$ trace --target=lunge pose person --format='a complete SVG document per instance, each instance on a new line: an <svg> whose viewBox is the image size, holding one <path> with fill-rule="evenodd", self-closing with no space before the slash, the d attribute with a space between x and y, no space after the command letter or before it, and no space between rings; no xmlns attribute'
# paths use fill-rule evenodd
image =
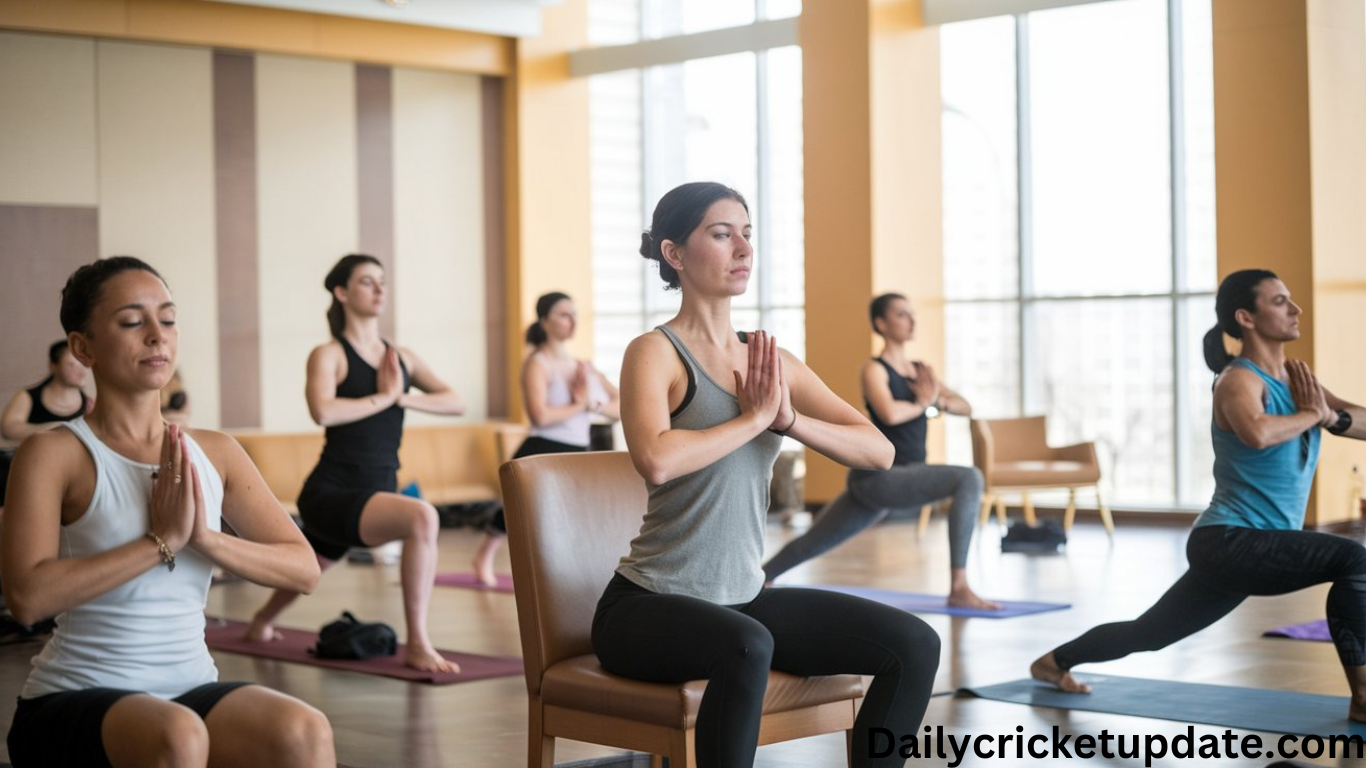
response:
<svg viewBox="0 0 1366 768"><path fill-rule="evenodd" d="M966 566L983 490L983 475L974 467L926 464L926 420L944 413L967 416L971 414L971 404L940 381L931 367L906 355L905 346L913 337L916 325L915 316L905 296L891 293L876 297L870 304L870 319L874 331L885 340L880 355L864 363L860 376L865 402L872 421L897 449L893 467L888 471L850 470L847 489L818 512L811 527L804 535L790 542L763 567L770 583L787 570L825 552L883 519L891 508L915 508L951 496L949 519L951 586L947 602L950 606L998 610L1001 604L979 598L968 585Z"/></svg>
<svg viewBox="0 0 1366 768"><path fill-rule="evenodd" d="M731 323L731 302L746 290L753 264L748 207L738 192L716 183L691 183L676 188L659 200L641 254L657 262L664 282L683 293L681 309L672 320L630 343L622 371L622 419L631 458L647 485L649 498L641 529L599 601L592 632L594 649L607 670L630 678L663 682L710 679L699 710L694 742L700 768L742 768L753 763L765 688L770 668L802 675L852 673L874 675L853 730L853 766L901 766L902 758L869 758L870 728L914 734L926 709L939 657L939 638L925 623L907 613L870 601L821 590L765 589L761 560L769 483L783 434L845 464L872 469L890 467L894 448L866 419L831 392L814 373L762 331L737 334Z"/></svg>
<svg viewBox="0 0 1366 768"><path fill-rule="evenodd" d="M1070 673L1079 664L1118 659L1138 651L1155 651L1198 632L1229 613L1249 596L1283 594L1324 582L1334 583L1326 598L1329 628L1352 693L1349 717L1366 720L1366 547L1340 536L1300 530L1318 457L1321 431L1366 440L1366 410L1328 392L1303 362L1286 359L1284 345L1298 338L1300 311L1283 282L1267 270L1244 270L1229 275L1220 285L1216 299L1218 325L1205 336L1206 361L1217 374L1213 397L1214 496L1192 530L1187 544L1188 572L1137 620L1099 626L1044 655L1030 666L1033 677L1081 694L1091 690ZM1231 358L1224 348L1223 333L1242 341L1241 354Z"/></svg>
<svg viewBox="0 0 1366 768"><path fill-rule="evenodd" d="M541 296L536 303L537 320L527 328L525 338L532 350L522 364L521 385L525 408L531 423L529 435L515 453L513 459L540 454L587 451L590 445L590 432L593 415L615 420L619 417L619 395L617 389L587 361L573 358L566 347L577 327L577 316L572 299L565 293L553 292ZM487 586L497 585L493 558L506 535L504 514L500 508L494 516L473 561L474 577Z"/></svg>
<svg viewBox="0 0 1366 768"><path fill-rule="evenodd" d="M311 417L327 429L321 458L302 488L297 503L307 537L323 570L338 562L352 546L374 547L395 540L402 540L401 581L407 630L406 663L416 669L446 672L459 668L436 652L427 633L427 610L435 573L439 524L435 508L428 502L396 493L396 477L405 410L409 408L437 414L460 415L465 408L462 398L411 350L394 346L380 337L379 320L386 294L383 269L378 260L368 255L347 255L328 274L323 285L333 298L327 315L333 340L314 349L308 359L306 394ZM279 614L299 596L291 590L277 590L254 616L247 638L265 643L280 638L273 625ZM410 384L422 393L409 393Z"/></svg>
<svg viewBox="0 0 1366 768"><path fill-rule="evenodd" d="M14 459L5 524L3 574L9 607L21 622L57 615L56 634L37 657L22 689L7 742L14 766L335 766L331 729L322 713L302 702L255 684L221 682L205 643L204 609L212 570L216 565L262 585L310 592L320 575L307 543L264 484L257 470L234 440L219 433L165 424L160 413L160 391L177 366L176 307L165 283L149 265L130 257L113 257L81 267L70 277L62 294L61 317L74 356L93 371L100 397L90 414L26 439ZM223 535L220 522L228 521L239 536Z"/></svg>

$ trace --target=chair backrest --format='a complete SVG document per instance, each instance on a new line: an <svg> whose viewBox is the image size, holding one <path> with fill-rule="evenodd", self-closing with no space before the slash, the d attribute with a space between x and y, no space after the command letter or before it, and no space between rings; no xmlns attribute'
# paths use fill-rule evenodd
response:
<svg viewBox="0 0 1366 768"><path fill-rule="evenodd" d="M1018 418L984 420L984 425L989 431L990 436L991 460L995 462L1006 462L1048 459L1052 453L1047 443L1046 415Z"/></svg>
<svg viewBox="0 0 1366 768"><path fill-rule="evenodd" d="M591 653L591 624L598 599L639 528L648 504L646 486L625 452L593 452L534 456L505 463L500 470L520 631L528 691L538 695L544 670L564 659Z"/></svg>

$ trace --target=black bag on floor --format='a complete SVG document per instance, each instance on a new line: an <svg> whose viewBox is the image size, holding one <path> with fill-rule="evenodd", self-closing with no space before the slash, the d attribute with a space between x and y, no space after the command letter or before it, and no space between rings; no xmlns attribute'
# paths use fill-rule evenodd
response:
<svg viewBox="0 0 1366 768"><path fill-rule="evenodd" d="M1036 526L1032 527L1020 521L1010 525L1006 535L1001 539L1002 552L1015 552L1056 553L1068 540L1060 524L1052 520L1047 520Z"/></svg>
<svg viewBox="0 0 1366 768"><path fill-rule="evenodd" d="M395 631L389 625L379 622L360 622L350 611L344 611L341 619L328 623L320 630L318 643L311 651L317 658L358 660L379 656L393 656L397 650L397 639Z"/></svg>

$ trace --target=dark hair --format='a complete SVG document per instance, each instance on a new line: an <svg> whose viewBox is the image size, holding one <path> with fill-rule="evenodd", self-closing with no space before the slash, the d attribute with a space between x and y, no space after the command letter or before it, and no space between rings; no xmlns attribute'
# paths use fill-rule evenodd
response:
<svg viewBox="0 0 1366 768"><path fill-rule="evenodd" d="M62 355L66 353L69 349L69 342L65 339L50 344L48 356L50 364L54 365L58 364L61 359Z"/></svg>
<svg viewBox="0 0 1366 768"><path fill-rule="evenodd" d="M548 338L540 322L547 318L554 306L563 300L568 300L572 297L562 292L550 292L538 298L536 305L537 320L529 325L525 334L526 343L531 346L538 347L546 342Z"/></svg>
<svg viewBox="0 0 1366 768"><path fill-rule="evenodd" d="M338 339L342 337L345 327L345 313L343 305L335 296L334 289L346 287L355 268L363 264L373 264L382 268L382 263L375 257L365 254L348 254L340 259L325 277L324 287L332 297L332 302L327 311L327 319L332 336Z"/></svg>
<svg viewBox="0 0 1366 768"><path fill-rule="evenodd" d="M1204 335L1203 350L1207 366L1216 373L1220 373L1235 358L1226 351L1223 338L1224 334L1236 339L1242 339L1242 329L1235 318L1238 310L1256 311L1257 287L1265 280L1279 278L1274 272L1262 269L1238 270L1224 278L1217 291L1215 309L1218 322Z"/></svg>
<svg viewBox="0 0 1366 768"><path fill-rule="evenodd" d="M692 182L675 187L661 198L655 208L650 228L642 234L640 253L644 258L657 262L660 275L668 289L678 290L681 286L678 273L663 257L660 243L667 239L681 246L700 224L711 205L720 200L731 199L740 203L748 213L748 206L744 198L738 191L717 182Z"/></svg>
<svg viewBox="0 0 1366 768"><path fill-rule="evenodd" d="M150 265L132 256L112 256L80 267L71 274L61 292L60 321L64 330L68 333L77 332L88 333L88 325L91 313L101 297L103 286L108 280L121 273L132 270L141 270L151 273L165 284L165 279Z"/></svg>
<svg viewBox="0 0 1366 768"><path fill-rule="evenodd" d="M869 315L870 323L874 332L881 336L881 331L878 330L875 321L880 318L885 318L887 312L893 301L900 300L907 300L904 295L897 293L885 293L876 297L870 302L869 309Z"/></svg>

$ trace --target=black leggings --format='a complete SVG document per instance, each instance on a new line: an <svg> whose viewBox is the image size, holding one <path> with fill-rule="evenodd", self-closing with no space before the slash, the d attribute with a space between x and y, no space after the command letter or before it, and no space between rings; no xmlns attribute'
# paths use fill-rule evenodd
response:
<svg viewBox="0 0 1366 768"><path fill-rule="evenodd" d="M940 640L931 628L913 615L875 602L823 590L788 588L765 589L748 604L727 607L692 597L656 594L618 575L610 582L598 605L592 632L593 646L605 670L637 680L672 683L701 679L709 681L700 705L694 736L698 768L741 768L752 765L756 751L762 704L770 668L799 675L862 674L875 676L856 719L852 746L854 767L903 766L905 761L895 755L880 759L869 758L870 728L886 728L896 735L916 733L926 709L939 662Z"/></svg>
<svg viewBox="0 0 1366 768"><path fill-rule="evenodd" d="M1209 526L1193 529L1187 543L1188 571L1149 609L1136 620L1098 626L1054 650L1055 661L1065 670L1079 664L1119 659L1134 652L1158 650L1203 629L1229 613L1247 597L1285 594L1324 582L1334 582L1327 596L1328 625L1340 659L1345 668L1366 665L1366 548L1352 540L1328 534L1285 530L1262 530L1230 526Z"/></svg>

